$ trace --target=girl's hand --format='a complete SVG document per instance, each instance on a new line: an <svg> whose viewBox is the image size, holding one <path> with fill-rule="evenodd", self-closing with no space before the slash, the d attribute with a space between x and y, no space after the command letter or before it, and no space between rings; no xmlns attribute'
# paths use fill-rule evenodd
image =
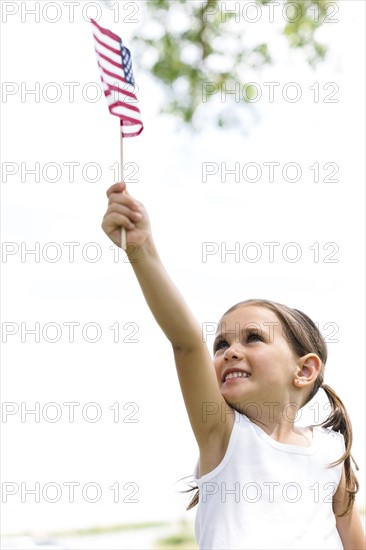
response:
<svg viewBox="0 0 366 550"><path fill-rule="evenodd" d="M109 200L108 207L103 219L102 228L107 235L117 246L121 247L121 227L126 228L126 244L133 243L140 247L151 235L150 224L147 213L143 205L128 194L125 183L116 183L109 188L106 193Z"/></svg>

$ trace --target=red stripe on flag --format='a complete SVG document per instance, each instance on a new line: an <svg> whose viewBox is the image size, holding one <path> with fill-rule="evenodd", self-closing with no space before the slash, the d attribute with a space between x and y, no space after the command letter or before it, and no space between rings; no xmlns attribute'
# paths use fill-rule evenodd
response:
<svg viewBox="0 0 366 550"><path fill-rule="evenodd" d="M114 109L114 108L119 106L130 109L138 113L140 112L138 108L135 106L125 102L117 101L108 106L110 109Z"/></svg>
<svg viewBox="0 0 366 550"><path fill-rule="evenodd" d="M111 31L100 26L95 20L91 19L90 18L91 23L103 34L116 41L117 41L120 45L121 41L120 37L119 37Z"/></svg>
<svg viewBox="0 0 366 550"><path fill-rule="evenodd" d="M130 131L129 129L129 133L128 136L127 136L126 131L126 129L124 133L123 126L124 126L123 121L123 120L121 120L121 129L122 135L126 136L125 137L134 137L140 135L143 129L143 125L140 123L139 122L140 128L137 132ZM128 124L130 123L127 123L127 127L128 129Z"/></svg>
<svg viewBox="0 0 366 550"><path fill-rule="evenodd" d="M121 64L115 61L114 61L103 54L102 54L96 50L97 56L103 59L109 63L119 68L121 68Z"/></svg>
<svg viewBox="0 0 366 550"><path fill-rule="evenodd" d="M115 73L113 73L110 71L109 71L106 69L98 62L99 67L102 72L111 77L121 81L122 82L126 84L128 84L126 80L120 76Z"/></svg>
<svg viewBox="0 0 366 550"><path fill-rule="evenodd" d="M118 93L129 97L137 101L136 95L132 93L117 86L109 85L109 90L110 90Z"/></svg>
<svg viewBox="0 0 366 550"><path fill-rule="evenodd" d="M130 110L134 112L134 116L138 117L141 121L140 113L138 107L137 107L129 102L124 101L123 96L122 98L122 102L120 98L116 98L114 93L113 95L109 90L105 90L104 94L107 100L108 106L111 112L112 109L114 114L118 115L119 117L119 112L114 112L115 111L114 107L119 106Z"/></svg>
<svg viewBox="0 0 366 550"><path fill-rule="evenodd" d="M94 34L93 35L95 40L101 45L107 49L118 55L121 55L121 51L120 49L116 49L110 46L103 42Z"/></svg>
<svg viewBox="0 0 366 550"><path fill-rule="evenodd" d="M124 123L124 125L129 126L133 125L137 125L141 124L141 121L127 116L122 119L124 120L120 122Z"/></svg>

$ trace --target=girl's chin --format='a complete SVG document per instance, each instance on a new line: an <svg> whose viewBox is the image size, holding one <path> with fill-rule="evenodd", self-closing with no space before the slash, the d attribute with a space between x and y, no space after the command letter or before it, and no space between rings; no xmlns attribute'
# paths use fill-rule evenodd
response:
<svg viewBox="0 0 366 550"><path fill-rule="evenodd" d="M246 391L243 387L239 388L230 387L228 388L221 388L221 393L224 398L229 404L232 403L237 403L242 401L243 399L248 400L248 396L249 396L250 392ZM251 402L252 400L253 399L249 399Z"/></svg>
<svg viewBox="0 0 366 550"><path fill-rule="evenodd" d="M244 391L251 386L250 377L246 378L242 378L230 379L221 384L221 390L222 394L229 394L238 393L238 394Z"/></svg>

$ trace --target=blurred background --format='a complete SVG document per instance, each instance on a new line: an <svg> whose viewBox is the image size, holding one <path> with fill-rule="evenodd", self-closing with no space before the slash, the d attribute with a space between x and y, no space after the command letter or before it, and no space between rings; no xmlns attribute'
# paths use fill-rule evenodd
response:
<svg viewBox="0 0 366 550"><path fill-rule="evenodd" d="M267 298L300 309L317 322L329 346L326 381L339 393L351 416L354 430L353 454L360 467L358 505L364 515L365 483L364 254L365 47L364 38L365 3L357 1L239 2L149 0L145 2L1 2L2 125L2 385L2 548L90 549L194 548L194 510L186 511L190 496L179 492L187 487L180 479L192 475L199 454L179 389L171 349L147 308L131 268L100 229L107 202L105 191L118 177L119 121L110 115L101 89L89 16L121 36L132 55L139 104L145 128L140 137L124 140L125 172L129 192L146 205L163 262L202 325L209 347L218 318L233 304L251 297ZM320 423L330 410L321 391L300 415L299 423Z"/></svg>

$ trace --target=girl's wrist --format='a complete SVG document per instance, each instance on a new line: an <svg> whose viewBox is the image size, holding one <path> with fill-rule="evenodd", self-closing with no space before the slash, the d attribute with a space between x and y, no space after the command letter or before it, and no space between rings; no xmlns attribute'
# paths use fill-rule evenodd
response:
<svg viewBox="0 0 366 550"><path fill-rule="evenodd" d="M157 250L155 244L151 235L142 243L138 244L132 242L128 243L127 247L125 251L130 263L137 266L139 263L146 262L152 259L157 259L158 255Z"/></svg>

